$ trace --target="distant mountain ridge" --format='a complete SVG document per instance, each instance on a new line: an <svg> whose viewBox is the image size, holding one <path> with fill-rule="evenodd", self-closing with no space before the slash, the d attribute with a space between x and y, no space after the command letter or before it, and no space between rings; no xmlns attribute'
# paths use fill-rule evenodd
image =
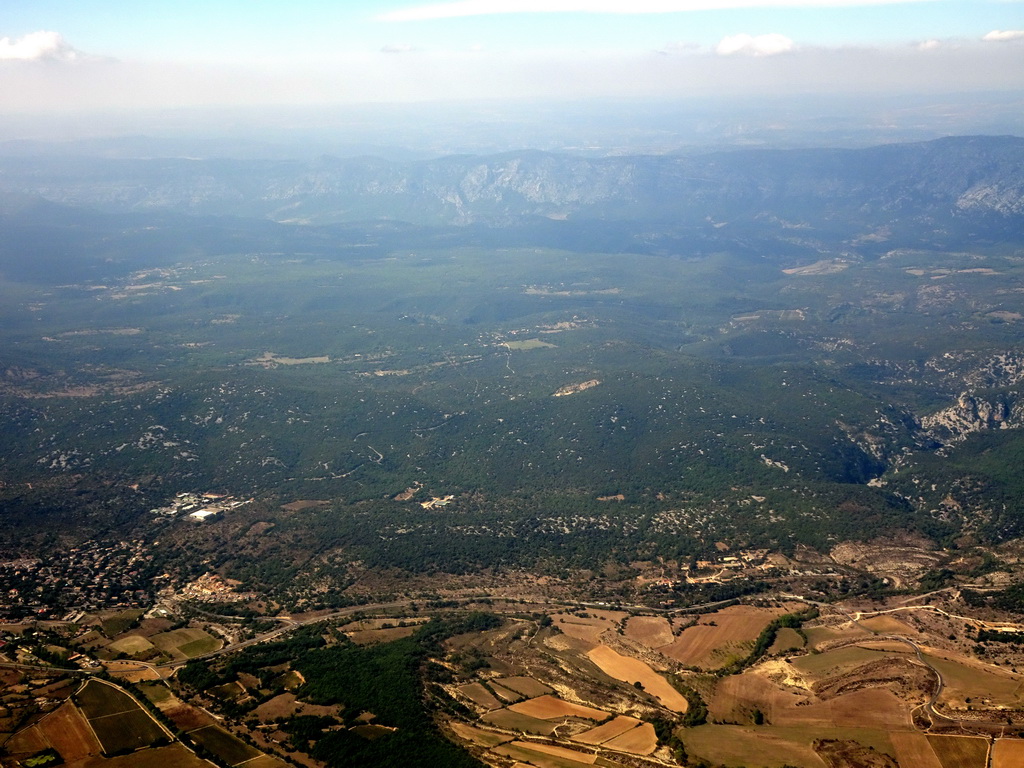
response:
<svg viewBox="0 0 1024 768"><path fill-rule="evenodd" d="M919 215L933 218L987 215L1014 218L1024 216L1024 138L973 136L851 150L741 150L682 156L618 156L599 159L534 151L520 151L488 156L453 156L421 162L393 162L369 157L346 159L323 157L311 162L196 159L132 159L17 157L0 159L0 194L28 195L59 203L114 212L167 211L191 214L258 217L286 223L325 224L383 219L423 224L510 226L525 218L695 222L710 218L793 217L795 227L808 218L821 222L838 215L883 222L888 216Z"/></svg>

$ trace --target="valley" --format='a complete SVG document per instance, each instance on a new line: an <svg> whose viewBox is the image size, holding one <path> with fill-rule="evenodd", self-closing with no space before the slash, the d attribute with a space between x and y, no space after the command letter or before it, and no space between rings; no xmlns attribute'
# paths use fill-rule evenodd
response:
<svg viewBox="0 0 1024 768"><path fill-rule="evenodd" d="M0 743L4 765L305 765L464 765L632 768L677 765L782 768L1008 768L1019 758L1024 730L1022 434L1024 280L1015 139L964 138L854 152L710 152L699 157L586 159L541 154L397 165L321 161L324 185L310 189L278 167L296 198L265 182L261 166L225 201L196 201L192 171L154 182L155 164L131 161L107 167L118 194L77 184L104 161L37 170L0 157L11 205L0 216L0 512ZM267 201L289 206L302 225L270 214ZM830 205L816 191L839 189Z"/></svg>

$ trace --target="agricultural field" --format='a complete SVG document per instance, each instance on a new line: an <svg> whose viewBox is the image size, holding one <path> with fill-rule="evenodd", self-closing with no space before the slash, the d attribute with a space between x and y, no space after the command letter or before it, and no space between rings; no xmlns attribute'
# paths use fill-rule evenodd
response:
<svg viewBox="0 0 1024 768"><path fill-rule="evenodd" d="M486 747L493 747L505 743L513 739L509 736L477 728L463 723L453 722L449 725L458 737L467 741Z"/></svg>
<svg viewBox="0 0 1024 768"><path fill-rule="evenodd" d="M613 632L617 630L621 621L628 615L624 613L605 611L600 612L592 611L577 613L558 613L552 615L552 620L565 635L577 639L596 644L601 642L601 635L606 632Z"/></svg>
<svg viewBox="0 0 1024 768"><path fill-rule="evenodd" d="M563 747L558 747L530 742L516 741L492 749L495 754L516 759L541 768L579 768L586 765L594 765L597 759L595 755Z"/></svg>
<svg viewBox="0 0 1024 768"><path fill-rule="evenodd" d="M458 687L458 690L462 695L470 699L474 704L487 710L498 709L505 705L480 683L472 683Z"/></svg>
<svg viewBox="0 0 1024 768"><path fill-rule="evenodd" d="M686 698L661 675L656 672L647 664L641 660L625 656L606 646L601 645L586 654L604 673L616 679L630 684L639 683L644 691L655 697L667 709L680 713L685 713L689 707Z"/></svg>
<svg viewBox="0 0 1024 768"><path fill-rule="evenodd" d="M858 621L859 626L877 634L894 635L916 635L917 631L891 613L886 615L880 615L864 619Z"/></svg>
<svg viewBox="0 0 1024 768"><path fill-rule="evenodd" d="M157 652L156 648L150 641L143 637L136 635L130 635L114 641L106 646L108 651L116 656L122 655L130 657L143 657Z"/></svg>
<svg viewBox="0 0 1024 768"><path fill-rule="evenodd" d="M768 651L770 655L775 655L791 651L802 650L805 646L806 642L804 637L795 630L791 628L782 628L779 631L774 642Z"/></svg>
<svg viewBox="0 0 1024 768"><path fill-rule="evenodd" d="M546 736L553 734L559 724L539 718L505 709L490 711L481 717L481 721L495 726L504 729Z"/></svg>
<svg viewBox="0 0 1024 768"><path fill-rule="evenodd" d="M105 755L120 754L171 740L169 734L143 709L128 695L109 685L96 681L89 681L75 696L75 701L89 721L89 725L95 733Z"/></svg>
<svg viewBox="0 0 1024 768"><path fill-rule="evenodd" d="M142 750L126 755L117 756L112 758L94 761L90 761L89 768L209 768L210 763L197 757L193 752L179 743L174 743L166 746ZM280 768L278 765L271 768Z"/></svg>
<svg viewBox="0 0 1024 768"><path fill-rule="evenodd" d="M554 692L550 687L539 681L528 677L507 677L494 680L499 684L526 697L533 698Z"/></svg>
<svg viewBox="0 0 1024 768"><path fill-rule="evenodd" d="M101 628L104 634L109 638L114 638L126 631L140 620L145 611L138 609L131 609L110 614L103 618L101 624Z"/></svg>
<svg viewBox="0 0 1024 768"><path fill-rule="evenodd" d="M739 605L701 616L696 625L687 628L669 645L659 648L660 652L685 665L710 670L718 669L746 655L761 632L774 618L787 612L786 609L770 609Z"/></svg>
<svg viewBox="0 0 1024 768"><path fill-rule="evenodd" d="M568 702L550 695L545 695L509 706L508 709L512 712L543 720L553 720L570 717L592 720L596 722L602 722L610 717L609 713L594 708Z"/></svg>
<svg viewBox="0 0 1024 768"><path fill-rule="evenodd" d="M191 731L187 734L189 738L210 752L227 765L234 766L260 756L261 752L236 738L218 726L211 725Z"/></svg>
<svg viewBox="0 0 1024 768"><path fill-rule="evenodd" d="M1002 668L986 665L962 655L948 652L940 655L933 653L927 655L929 662L942 673L946 684L939 702L944 707L958 711L967 711L968 707L976 709L985 708L1004 708L1012 710L1024 707L1024 675Z"/></svg>
<svg viewBox="0 0 1024 768"><path fill-rule="evenodd" d="M621 715L612 720L582 733L573 735L570 739L584 744L599 745L609 741L639 726L642 722L631 717Z"/></svg>
<svg viewBox="0 0 1024 768"><path fill-rule="evenodd" d="M277 695L265 701L255 708L253 712L261 723L269 723L279 718L286 718L296 715L337 716L341 709L337 706L323 706L301 701L296 698L295 694L289 692Z"/></svg>
<svg viewBox="0 0 1024 768"><path fill-rule="evenodd" d="M671 623L665 617L633 616L625 621L625 636L653 649L657 649L672 643L675 638L672 629Z"/></svg>
<svg viewBox="0 0 1024 768"><path fill-rule="evenodd" d="M98 681L88 681L75 695L75 702L89 720L133 711L139 709L138 705L131 697L114 687Z"/></svg>
<svg viewBox="0 0 1024 768"><path fill-rule="evenodd" d="M199 628L183 628L154 635L148 639L155 647L175 660L183 660L206 654L219 649L223 646L223 641L212 636L204 630Z"/></svg>
<svg viewBox="0 0 1024 768"><path fill-rule="evenodd" d="M902 768L944 768L925 734L918 732L891 732L890 738L894 748L897 760ZM1024 744L1024 742L1007 742L1017 744Z"/></svg>
<svg viewBox="0 0 1024 768"><path fill-rule="evenodd" d="M606 748L638 755L648 755L654 752L658 745L658 740L653 725L649 723L644 723L626 732L607 741L602 745Z"/></svg>
<svg viewBox="0 0 1024 768"><path fill-rule="evenodd" d="M140 749L171 740L169 736L156 722L149 713L139 707L133 710L89 719L89 723L100 742L104 755L115 755Z"/></svg>
<svg viewBox="0 0 1024 768"><path fill-rule="evenodd" d="M4 746L9 753L34 753L50 748L55 749L66 762L100 754L100 746L81 713L71 702L67 702L56 710L49 714L36 724L14 735Z"/></svg>
<svg viewBox="0 0 1024 768"><path fill-rule="evenodd" d="M929 734L927 738L938 758L944 768L986 768L986 760L988 753L988 742L985 738L938 735Z"/></svg>
<svg viewBox="0 0 1024 768"><path fill-rule="evenodd" d="M1024 765L1024 740L1006 739L997 739L993 746L992 753L992 768L1017 768Z"/></svg>

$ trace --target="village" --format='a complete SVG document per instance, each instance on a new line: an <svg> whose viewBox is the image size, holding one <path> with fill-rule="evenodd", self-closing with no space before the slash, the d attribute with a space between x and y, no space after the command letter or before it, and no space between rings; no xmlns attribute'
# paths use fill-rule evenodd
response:
<svg viewBox="0 0 1024 768"><path fill-rule="evenodd" d="M230 495L211 492L198 493L188 492L179 492L168 505L149 510L153 514L174 517L185 515L191 520L199 522L211 519L224 512L236 509L253 501L254 499L240 500Z"/></svg>

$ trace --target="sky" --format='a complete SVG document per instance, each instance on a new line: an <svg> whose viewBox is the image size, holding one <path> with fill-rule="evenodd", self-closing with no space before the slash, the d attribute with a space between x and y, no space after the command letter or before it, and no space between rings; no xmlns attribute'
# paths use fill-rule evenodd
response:
<svg viewBox="0 0 1024 768"><path fill-rule="evenodd" d="M406 0L175 0L36 0L7 3L0 13L0 115L238 105L315 105L486 100L715 97L734 100L775 94L1024 91L1024 0L460 0L427 4Z"/></svg>

